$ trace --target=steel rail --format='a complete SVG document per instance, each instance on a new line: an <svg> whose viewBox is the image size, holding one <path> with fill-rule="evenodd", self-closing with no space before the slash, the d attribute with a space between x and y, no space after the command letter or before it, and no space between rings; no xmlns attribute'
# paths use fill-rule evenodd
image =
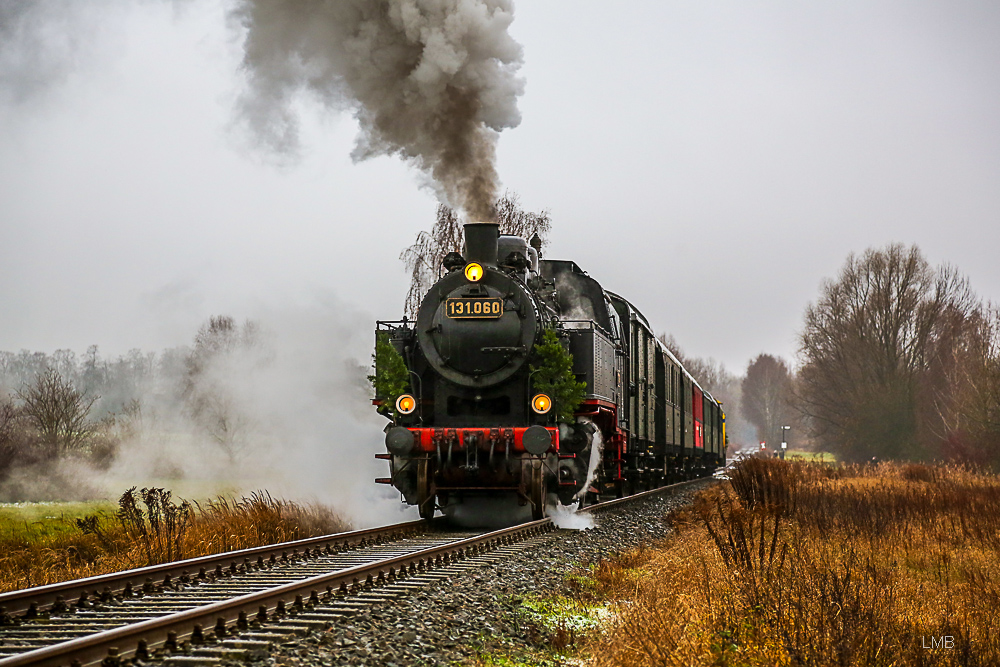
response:
<svg viewBox="0 0 1000 667"><path fill-rule="evenodd" d="M113 593L118 593L129 585L142 587L147 579L168 581L192 572L196 574L203 569L207 570L222 566L237 567L249 558L267 557L297 550L356 544L372 539L412 533L431 526L427 521L419 520L375 528L338 533L205 556L62 582L0 594L0 611L13 615L26 613L34 607L34 611L43 611L51 608L60 598L68 605L86 594L100 597L107 588Z"/></svg>
<svg viewBox="0 0 1000 667"><path fill-rule="evenodd" d="M714 481L719 481L711 476L707 476L692 480L688 480L671 484L615 499L592 504L584 507L577 511L580 513L589 513L603 510L626 503L640 500L662 494L667 493L671 495L680 490L697 484Z"/></svg>
<svg viewBox="0 0 1000 667"><path fill-rule="evenodd" d="M140 650L145 653L169 643L174 646L194 635L204 635L203 627L225 628L252 615L260 619L272 618L274 609L284 609L286 601L296 600L296 607L301 609L305 597L315 601L319 591L326 591L326 601L330 600L329 592L336 588L341 593L354 592L375 582L393 581L411 574L453 562L476 552L555 529L551 519L547 518L485 534L303 579L298 581L97 633L0 659L0 667L58 667L99 664L109 656L126 657ZM372 529L329 535L191 559L0 595L0 600L39 601L41 592L46 597L84 593L98 585L123 585L138 578L148 578L152 575L173 577L186 570L230 562L234 568L238 559L331 544L359 543L370 538L417 531L430 525L427 521L415 521ZM666 493L672 494L690 486L713 481L712 476L672 484L581 508L578 513L595 512Z"/></svg>
<svg viewBox="0 0 1000 667"><path fill-rule="evenodd" d="M141 644L148 650L163 646L169 641L178 642L208 627L223 628L251 614L267 617L287 600L302 601L300 596L315 599L319 591L338 589L343 592L380 581L391 581L435 567L445 565L478 552L555 529L549 518L536 521L382 560L309 578L262 591L102 632L31 651L0 660L0 667L64 667L70 664L84 666L101 663L109 654L123 657L134 654Z"/></svg>

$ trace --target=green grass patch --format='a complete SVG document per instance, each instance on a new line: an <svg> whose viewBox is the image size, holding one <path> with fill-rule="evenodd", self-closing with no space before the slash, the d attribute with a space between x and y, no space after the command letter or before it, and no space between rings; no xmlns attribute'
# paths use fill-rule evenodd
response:
<svg viewBox="0 0 1000 667"><path fill-rule="evenodd" d="M534 655L522 654L518 655L508 654L491 654L480 657L477 663L474 663L479 667L554 667L561 666L566 664L564 657L556 657L540 655Z"/></svg>
<svg viewBox="0 0 1000 667"><path fill-rule="evenodd" d="M528 596L521 602L527 616L541 628L550 633L565 632L581 635L597 627L608 612L604 604L587 604L578 600L561 596L545 597Z"/></svg>
<svg viewBox="0 0 1000 667"><path fill-rule="evenodd" d="M594 597L598 592L598 584L592 575L592 569L588 569L586 572L576 571L571 571L564 576L565 583L576 595L582 599L589 599Z"/></svg>
<svg viewBox="0 0 1000 667"><path fill-rule="evenodd" d="M589 592L584 595L586 602L578 598L559 595L546 596L532 595L510 598L506 606L513 609L513 621L516 626L525 631L529 640L529 646L504 648L480 655L473 664L479 667L553 667L570 664L582 664L583 639L598 627L609 612L605 604L592 602L596 598ZM595 589L595 582L585 573L572 576L569 582L575 594L581 589L589 591Z"/></svg>
<svg viewBox="0 0 1000 667"><path fill-rule="evenodd" d="M77 532L76 519L99 512L114 512L117 507L112 501L91 501L89 502L50 502L0 503L0 543L12 542L25 543L49 539L70 532Z"/></svg>

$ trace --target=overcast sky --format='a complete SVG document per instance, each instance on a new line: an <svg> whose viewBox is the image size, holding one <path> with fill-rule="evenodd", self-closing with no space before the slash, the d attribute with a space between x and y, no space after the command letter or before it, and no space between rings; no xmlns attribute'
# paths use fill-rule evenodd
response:
<svg viewBox="0 0 1000 667"><path fill-rule="evenodd" d="M518 2L511 32L524 47L522 123L499 138L499 176L530 210L549 209L554 222L548 256L575 260L606 287L634 301L658 331L673 333L686 353L720 359L735 372L761 351L793 357L804 309L850 254L895 241L918 244L932 263L955 263L982 297L1000 302L1000 4L993 2L605 2ZM97 343L106 355L189 343L200 323L214 313L253 318L287 304L304 308L333 299L354 317L397 319L408 284L398 253L432 223L436 202L419 174L392 157L354 164L349 157L358 127L349 114L331 115L310 99L301 99L303 156L296 164L272 165L232 125L234 101L242 87L240 38L227 23L224 1L159 3L151 0L41 0L42 12L0 29L0 350L77 350Z"/></svg>

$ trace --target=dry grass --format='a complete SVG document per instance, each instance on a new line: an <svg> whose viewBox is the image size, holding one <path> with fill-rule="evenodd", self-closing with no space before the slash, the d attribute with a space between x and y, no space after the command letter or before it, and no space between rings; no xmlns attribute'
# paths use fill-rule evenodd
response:
<svg viewBox="0 0 1000 667"><path fill-rule="evenodd" d="M273 499L267 492L257 492L239 499L220 497L203 504L173 501L170 492L162 489L144 489L137 491L133 488L122 494L117 512L95 514L76 520L74 529L52 530L50 525L36 531L32 527L0 536L0 592L25 588L171 561L349 530L349 523L327 507Z"/></svg>
<svg viewBox="0 0 1000 667"><path fill-rule="evenodd" d="M591 648L595 666L713 665L1000 665L1000 624L994 611L1000 607L1000 478L953 466L893 465L836 468L766 459L750 459L736 467L730 483L701 492L693 508L672 518L678 532L663 543L601 565L595 572L603 592L616 600L614 620ZM951 637L950 648L929 648L933 638Z"/></svg>

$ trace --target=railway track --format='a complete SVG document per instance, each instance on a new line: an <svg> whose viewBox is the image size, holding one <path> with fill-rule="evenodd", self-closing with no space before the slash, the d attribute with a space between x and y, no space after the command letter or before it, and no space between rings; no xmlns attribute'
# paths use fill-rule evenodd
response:
<svg viewBox="0 0 1000 667"><path fill-rule="evenodd" d="M556 528L548 518L496 531L481 533L440 531L440 523L420 521L321 537L149 567L0 595L0 662L0 667L113 665L129 659L165 659L173 665L198 664L259 653L288 636L324 628L367 605L404 594L429 583L513 554L527 547ZM709 480L701 479L672 485L585 508L579 512L596 512L652 495L671 492Z"/></svg>

